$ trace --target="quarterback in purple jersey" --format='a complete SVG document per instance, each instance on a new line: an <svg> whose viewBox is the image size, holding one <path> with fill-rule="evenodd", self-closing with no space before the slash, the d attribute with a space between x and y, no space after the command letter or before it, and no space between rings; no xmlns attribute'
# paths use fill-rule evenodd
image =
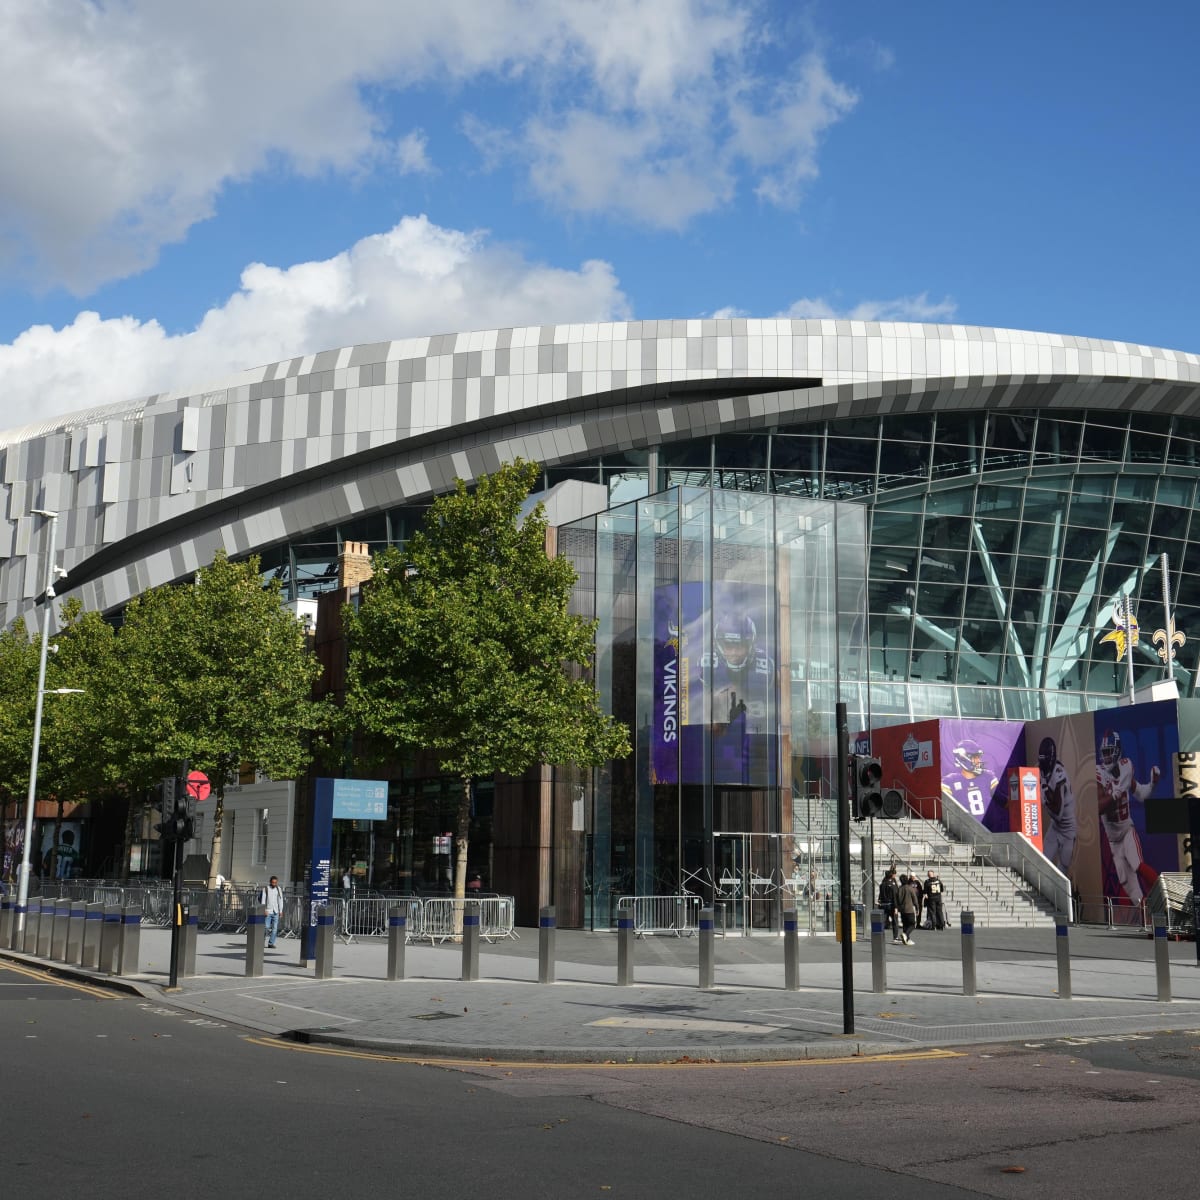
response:
<svg viewBox="0 0 1200 1200"><path fill-rule="evenodd" d="M945 774L942 779L941 788L943 799L955 802L978 820L982 820L999 781L986 766L983 749L976 743L967 738L957 743L952 752L955 766L954 770Z"/></svg>

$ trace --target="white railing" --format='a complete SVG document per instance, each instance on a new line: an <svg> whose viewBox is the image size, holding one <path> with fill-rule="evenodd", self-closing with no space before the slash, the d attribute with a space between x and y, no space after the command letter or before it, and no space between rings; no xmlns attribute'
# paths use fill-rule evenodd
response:
<svg viewBox="0 0 1200 1200"><path fill-rule="evenodd" d="M462 932L464 905L470 901L479 904L480 936L489 943L502 937L517 938L514 926L515 902L513 896L491 896L472 897L467 900L437 897L421 900L420 932L414 932L410 926L407 940L428 940L432 943L458 938Z"/></svg>
<svg viewBox="0 0 1200 1200"><path fill-rule="evenodd" d="M671 933L675 936L691 935L698 929L699 897L685 894L681 895L646 896L624 896L618 898L616 909L618 917L628 916L633 918L636 936Z"/></svg>

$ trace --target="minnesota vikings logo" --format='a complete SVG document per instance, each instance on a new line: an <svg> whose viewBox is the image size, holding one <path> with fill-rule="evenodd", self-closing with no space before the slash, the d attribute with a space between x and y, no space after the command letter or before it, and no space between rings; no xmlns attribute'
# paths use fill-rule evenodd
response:
<svg viewBox="0 0 1200 1200"><path fill-rule="evenodd" d="M1118 662L1125 657L1127 633L1131 641L1132 646L1136 647L1139 643L1139 626L1135 615L1131 611L1128 618L1128 631L1124 603L1119 603L1113 607L1112 620L1115 628L1100 639L1101 643L1110 642L1114 643L1116 651L1116 658Z"/></svg>

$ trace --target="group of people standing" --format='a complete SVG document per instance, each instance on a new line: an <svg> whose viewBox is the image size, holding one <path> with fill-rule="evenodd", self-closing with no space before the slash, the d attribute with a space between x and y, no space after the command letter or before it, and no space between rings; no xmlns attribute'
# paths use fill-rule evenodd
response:
<svg viewBox="0 0 1200 1200"><path fill-rule="evenodd" d="M913 945L912 933L921 923L923 908L925 915L925 928L943 930L946 926L943 898L943 886L935 871L931 869L923 884L915 875L897 874L897 869L893 866L886 873L879 889L878 903L893 933L893 944Z"/></svg>

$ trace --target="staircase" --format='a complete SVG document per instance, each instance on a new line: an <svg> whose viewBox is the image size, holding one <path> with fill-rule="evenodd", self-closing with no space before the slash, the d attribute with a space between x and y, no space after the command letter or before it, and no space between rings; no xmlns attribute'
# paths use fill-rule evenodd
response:
<svg viewBox="0 0 1200 1200"><path fill-rule="evenodd" d="M981 863L972 846L953 841L941 822L908 815L893 820L874 818L874 855L876 879L893 863L900 874L915 874L923 883L930 869L936 871L944 886L943 903L950 924L957 926L961 910L973 911L977 926L984 928L1013 928L1052 927L1056 921L1052 906L1012 869Z"/></svg>

